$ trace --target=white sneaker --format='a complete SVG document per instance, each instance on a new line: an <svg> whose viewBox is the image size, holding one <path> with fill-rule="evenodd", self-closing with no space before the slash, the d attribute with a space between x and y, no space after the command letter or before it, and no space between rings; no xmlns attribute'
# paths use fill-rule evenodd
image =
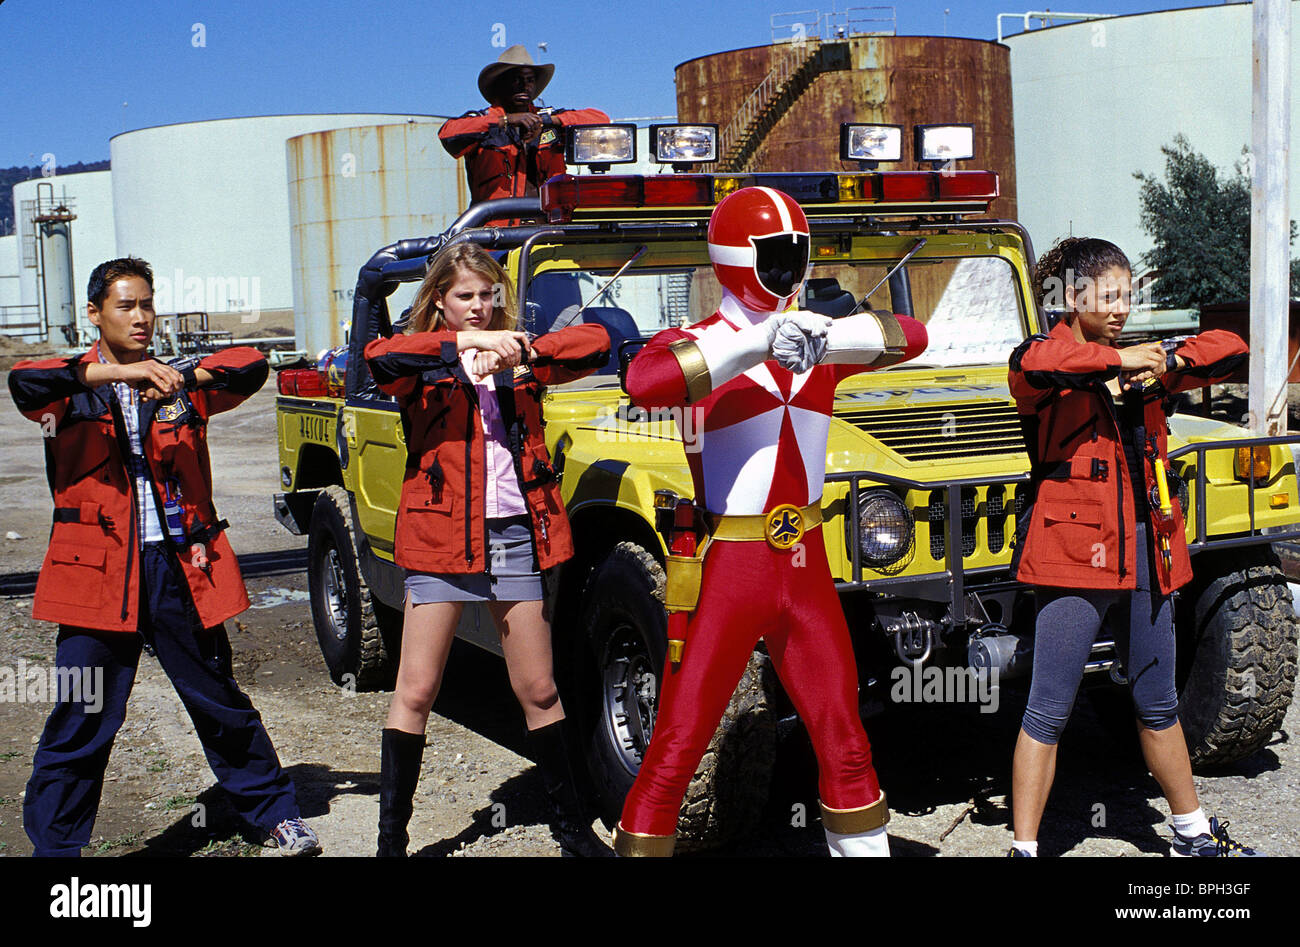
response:
<svg viewBox="0 0 1300 947"><path fill-rule="evenodd" d="M276 826L271 835L281 855L293 857L319 855L323 849L315 832L300 818L291 818L283 821Z"/></svg>

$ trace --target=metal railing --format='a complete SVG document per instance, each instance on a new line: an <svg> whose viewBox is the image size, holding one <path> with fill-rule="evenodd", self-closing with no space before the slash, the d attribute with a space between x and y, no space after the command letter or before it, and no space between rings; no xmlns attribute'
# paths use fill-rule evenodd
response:
<svg viewBox="0 0 1300 947"><path fill-rule="evenodd" d="M719 135L720 168L734 170L730 165L736 154L753 132L753 128L775 100L784 92L792 77L816 55L819 47L819 39L812 39L807 43L794 46L789 53L777 52L777 60L768 73L742 102L735 115Z"/></svg>
<svg viewBox="0 0 1300 947"><path fill-rule="evenodd" d="M965 568L962 544L961 496L963 489L1025 483L1030 480L1029 473L966 478L946 482L926 481L868 471L827 474L825 483L847 483L849 487L844 512L851 525L846 538L851 565L850 580L835 583L840 590L868 587L886 591L892 586L919 586L945 584L951 618L956 624L966 621L965 585L968 576L995 576L1007 573L1007 566ZM944 491L946 528L944 572L931 574L864 578L861 550L856 538L860 533L860 513L857 496L865 483L867 487L885 485L920 491ZM1195 536L1188 544L1189 553L1300 539L1300 525L1287 529L1273 528L1267 534L1256 526L1254 464L1250 464L1251 476L1244 482L1248 485L1249 533L1214 539L1207 538L1207 478L1205 470L1205 453L1216 450L1234 450L1239 447L1265 447L1276 444L1300 445L1300 433L1257 438L1247 437L1191 444L1168 452L1169 461L1196 453ZM1014 577L980 586L981 591L995 591L1020 587Z"/></svg>
<svg viewBox="0 0 1300 947"><path fill-rule="evenodd" d="M895 35L897 20L895 7L883 5L848 7L843 11L829 13L825 15L826 29L824 39L838 39L856 35L878 34Z"/></svg>
<svg viewBox="0 0 1300 947"><path fill-rule="evenodd" d="M1043 23L1051 23L1058 20L1064 21L1069 20L1081 21L1113 18L1114 14L1075 13L1048 11L1029 11L1024 13L998 13L997 18L997 40L1000 44L1004 41L1003 22L1004 18L1022 21L1023 27L1022 32L1029 32L1031 28L1031 20L1036 19Z"/></svg>
<svg viewBox="0 0 1300 947"><path fill-rule="evenodd" d="M39 305L0 306L0 334L15 336L38 335L42 341L46 338L46 328L40 314Z"/></svg>
<svg viewBox="0 0 1300 947"><path fill-rule="evenodd" d="M834 10L824 13L817 9L774 13L769 18L772 44L792 43L797 45L812 39L832 40L857 35L879 34L896 35L896 7L889 5L848 6L843 12Z"/></svg>
<svg viewBox="0 0 1300 947"><path fill-rule="evenodd" d="M1250 530L1247 535L1214 539L1207 538L1206 488L1208 484L1205 466L1205 452L1216 450L1234 450L1240 447L1265 447L1276 444L1300 445L1300 433L1262 437L1245 437L1219 441L1192 443L1168 452L1170 462L1191 453L1196 453L1196 502L1194 539L1188 543L1189 551L1227 548L1256 544L1264 537L1269 543L1300 538L1300 527L1265 534L1256 528L1255 505L1256 480L1254 474L1253 451L1250 466L1250 474L1246 482L1248 486L1248 507Z"/></svg>

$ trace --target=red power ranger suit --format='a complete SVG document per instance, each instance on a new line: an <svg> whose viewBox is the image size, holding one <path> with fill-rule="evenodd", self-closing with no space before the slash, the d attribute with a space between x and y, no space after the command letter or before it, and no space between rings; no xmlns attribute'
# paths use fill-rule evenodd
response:
<svg viewBox="0 0 1300 947"><path fill-rule="evenodd" d="M717 207L710 224L710 254L726 292L715 315L689 328L660 331L631 362L626 385L634 403L650 409L691 405L699 441L687 456L695 488L695 503L706 511L715 536L705 555L700 597L689 623L681 664L663 671L655 730L615 835L619 854L670 854L681 799L759 638L764 637L773 665L810 733L818 757L823 818L833 854L858 853L843 841L872 834L877 855L887 853L882 828L888 816L858 712L856 663L825 552L819 517L834 388L849 375L916 357L928 341L923 325L907 317L866 314L839 319L829 330L824 362L796 375L769 358L773 338L766 328L793 299L807 268L807 222L796 202L769 188L750 188L735 192ZM797 508L808 530L792 548L778 549L764 538L718 541L729 525L756 521L785 503ZM775 233L781 239L803 236L803 262L794 264L793 286L777 284L777 294L766 288L763 241ZM727 215L749 213L752 239L725 235Z"/></svg>

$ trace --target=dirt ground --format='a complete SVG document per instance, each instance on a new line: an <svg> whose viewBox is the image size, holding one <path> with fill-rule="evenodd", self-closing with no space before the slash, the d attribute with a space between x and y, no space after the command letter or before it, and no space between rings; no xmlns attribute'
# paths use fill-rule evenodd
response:
<svg viewBox="0 0 1300 947"><path fill-rule="evenodd" d="M373 854L378 807L379 738L388 694L349 695L330 684L315 640L303 575L283 575L249 580L253 607L229 626L237 677L257 706L298 790L305 815L321 836L328 856ZM559 854L545 827L541 780L522 743L523 723L499 659L458 643L433 717L411 830L412 852L425 856ZM1003 855L1010 843L1007 802L1010 760L1024 699L1008 687L997 715L914 704L868 722L879 772L894 814L889 829L895 856ZM244 837L209 769L188 719L156 662L145 656L110 766L89 855L261 855L260 840ZM1043 855L1160 855L1167 852L1167 808L1152 777L1104 728L1083 699L1064 738L1057 783L1040 837ZM269 499L277 487L273 389L269 386L238 411L216 419L211 428L217 507L232 524L231 542L241 554L294 549L305 543L276 524ZM1229 770L1196 778L1206 812L1231 819L1234 835L1273 855L1300 853L1300 712L1294 707L1268 748ZM0 574L37 569L44 553L50 515L39 432L14 411L6 386L0 386ZM758 832L720 855L821 855L826 851L816 817L816 768L804 731L796 727L782 742L769 805ZM32 850L21 826L22 794L48 703L8 703L0 707L0 855L27 855ZM54 627L30 620L31 598L0 599L0 667L51 663Z"/></svg>

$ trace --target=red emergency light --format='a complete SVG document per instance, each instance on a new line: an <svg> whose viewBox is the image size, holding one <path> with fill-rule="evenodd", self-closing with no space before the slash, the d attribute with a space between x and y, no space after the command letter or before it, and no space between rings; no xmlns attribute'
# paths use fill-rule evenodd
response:
<svg viewBox="0 0 1300 947"><path fill-rule="evenodd" d="M999 179L996 172L944 170L793 174L776 173L703 175L699 174L600 176L557 175L543 184L540 195L542 207L551 222L569 221L577 209L595 212L650 207L710 207L732 192L748 186L768 186L787 192L802 205L852 204L895 205L954 204L986 204L999 196Z"/></svg>
<svg viewBox="0 0 1300 947"><path fill-rule="evenodd" d="M712 178L706 175L612 176L586 176L558 175L544 183L541 190L542 207L551 222L568 220L576 208L603 208L673 206L706 206L712 203Z"/></svg>
<svg viewBox="0 0 1300 947"><path fill-rule="evenodd" d="M304 397L326 396L327 392L327 384L323 375L315 369L289 369L278 372L277 381L277 387L280 394L285 395Z"/></svg>

